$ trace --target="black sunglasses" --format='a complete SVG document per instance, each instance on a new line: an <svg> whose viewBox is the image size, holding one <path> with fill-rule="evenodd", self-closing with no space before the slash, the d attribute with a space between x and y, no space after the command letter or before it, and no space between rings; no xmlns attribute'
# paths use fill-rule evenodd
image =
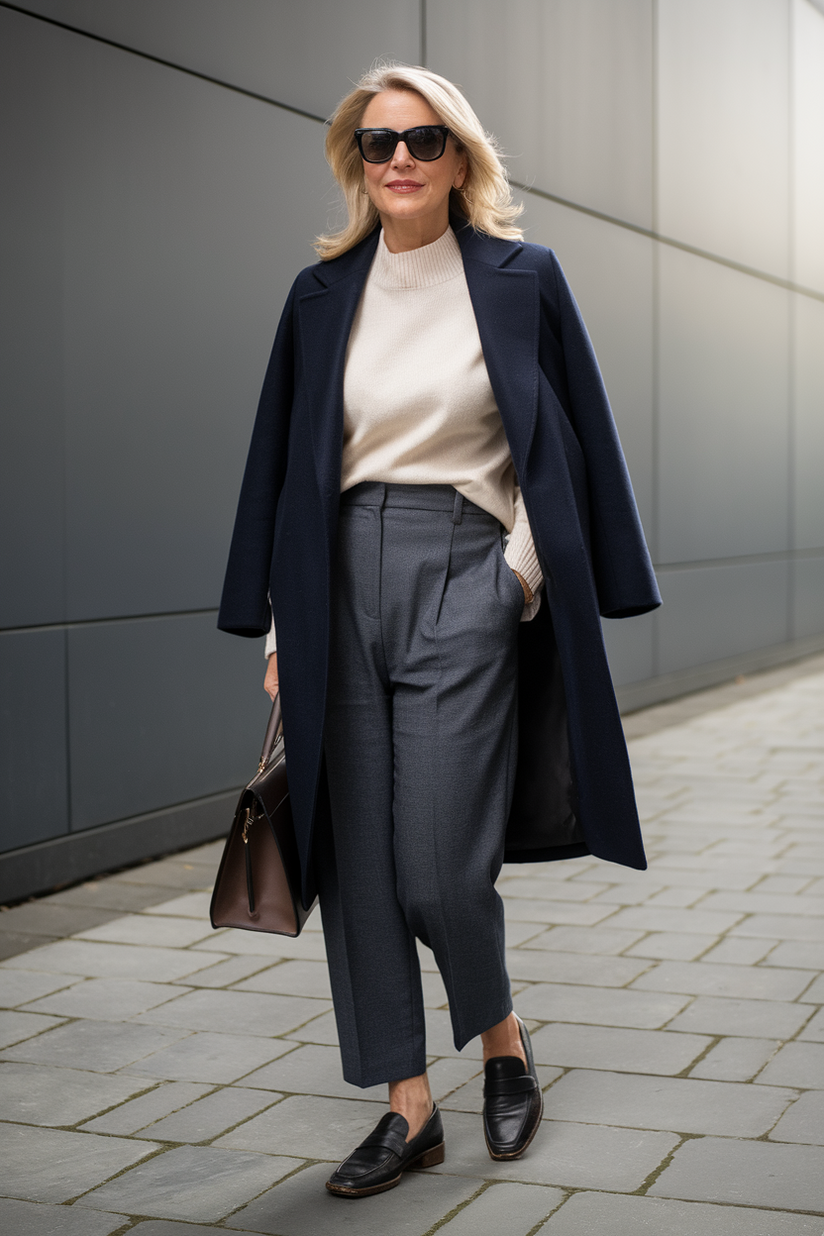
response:
<svg viewBox="0 0 824 1236"><path fill-rule="evenodd" d="M391 159L399 142L403 140L412 158L422 161L435 161L444 154L449 130L445 125L422 125L400 132L386 128L360 128L355 130L355 138L362 157L366 161L372 163L384 163Z"/></svg>

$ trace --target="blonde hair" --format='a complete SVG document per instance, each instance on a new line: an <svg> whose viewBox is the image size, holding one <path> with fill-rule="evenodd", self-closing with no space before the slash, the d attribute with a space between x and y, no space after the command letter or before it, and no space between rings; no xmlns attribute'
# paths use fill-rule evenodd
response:
<svg viewBox="0 0 824 1236"><path fill-rule="evenodd" d="M475 230L496 237L521 240L524 232L514 224L523 208L513 201L507 176L495 139L484 131L475 113L458 87L446 79L424 68L390 62L376 64L341 102L332 117L326 139L326 156L335 177L342 190L348 215L346 227L317 237L314 247L322 260L330 260L343 254L360 242L375 228L379 219L378 211L365 191L362 159L353 135L369 102L376 94L389 90L411 91L420 95L432 108L450 131L451 138L467 161L467 173L461 188L451 190L450 208L464 217Z"/></svg>

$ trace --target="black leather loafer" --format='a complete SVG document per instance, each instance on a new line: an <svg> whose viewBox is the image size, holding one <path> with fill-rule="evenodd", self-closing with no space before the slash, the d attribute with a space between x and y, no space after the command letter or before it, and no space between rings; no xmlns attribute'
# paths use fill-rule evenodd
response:
<svg viewBox="0 0 824 1236"><path fill-rule="evenodd" d="M521 1038L527 1061L526 1068L519 1057L494 1057L486 1062L485 1072L483 1118L485 1140L491 1158L495 1160L517 1159L529 1145L539 1128L543 1110L543 1097L534 1064L529 1034L523 1022L518 1019Z"/></svg>
<svg viewBox="0 0 824 1236"><path fill-rule="evenodd" d="M424 1168L443 1163L445 1154L442 1119L438 1107L434 1104L432 1114L420 1133L408 1143L405 1139L410 1127L401 1114L390 1112L384 1115L372 1132L339 1166L326 1183L326 1188L336 1195L348 1197L362 1197L388 1190L399 1184L403 1172L411 1168Z"/></svg>

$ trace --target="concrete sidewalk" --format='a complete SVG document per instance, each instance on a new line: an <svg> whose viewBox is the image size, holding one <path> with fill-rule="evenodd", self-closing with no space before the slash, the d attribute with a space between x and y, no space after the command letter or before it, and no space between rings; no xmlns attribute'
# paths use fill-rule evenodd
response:
<svg viewBox="0 0 824 1236"><path fill-rule="evenodd" d="M823 1236L824 1216L824 658L626 719L651 864L643 874L591 859L505 869L499 886L506 902L515 1007L530 1025L546 1098L546 1126L521 1161L495 1164L486 1155L480 1124L480 1046L454 1052L440 978L423 950L433 1089L444 1111L448 1152L442 1167L407 1175L397 1190L355 1203L330 1197L322 1187L330 1167L357 1143L383 1112L383 1090L358 1091L342 1082L318 915L300 940L210 929L206 909L221 845L209 845L16 907L0 915L0 939L7 958L0 967L0 1175L0 1227L11 1236L103 1236L132 1230L142 1236L191 1236L216 1230L286 1236L421 1236L436 1230L451 1236Z"/></svg>

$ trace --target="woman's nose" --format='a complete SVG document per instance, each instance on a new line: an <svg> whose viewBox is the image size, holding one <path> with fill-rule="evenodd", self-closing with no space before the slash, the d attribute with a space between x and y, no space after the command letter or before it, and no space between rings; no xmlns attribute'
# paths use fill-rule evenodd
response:
<svg viewBox="0 0 824 1236"><path fill-rule="evenodd" d="M399 141L392 158L392 166L405 167L415 163L404 141Z"/></svg>

